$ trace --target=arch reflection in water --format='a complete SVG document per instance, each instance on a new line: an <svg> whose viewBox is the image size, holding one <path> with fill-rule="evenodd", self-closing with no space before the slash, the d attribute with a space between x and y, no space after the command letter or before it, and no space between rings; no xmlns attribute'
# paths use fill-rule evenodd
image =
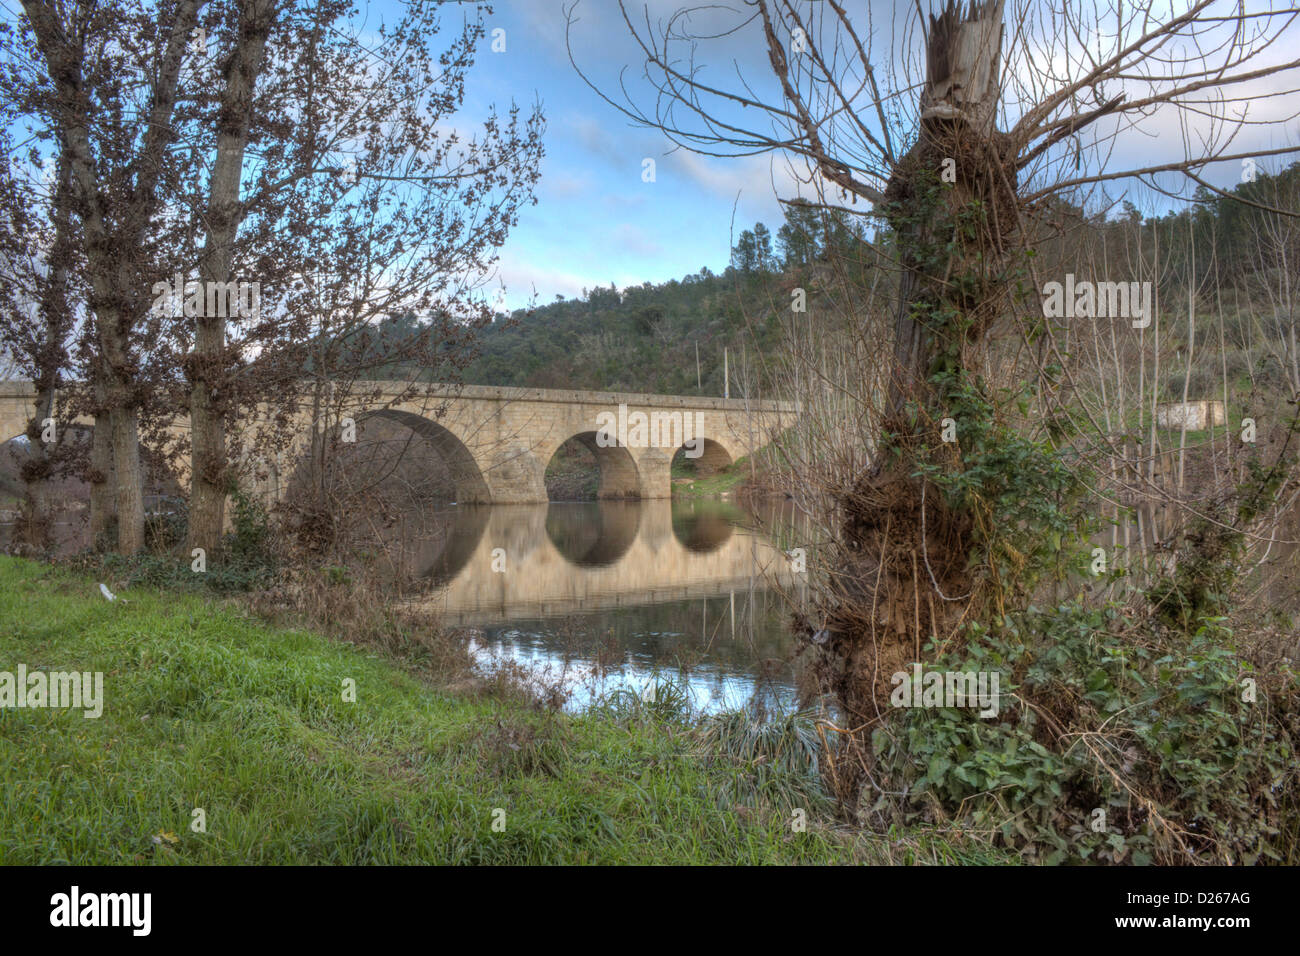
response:
<svg viewBox="0 0 1300 956"><path fill-rule="evenodd" d="M622 559L631 548L637 536L643 507L640 502L618 501L595 501L591 502L551 503L547 508L545 527L548 538L562 556L578 567L600 567L610 565Z"/></svg>
<svg viewBox="0 0 1300 956"><path fill-rule="evenodd" d="M425 519L426 525L432 525L434 533L424 533L415 545L412 560L415 576L436 587L444 585L455 578L463 570L477 550L488 523L491 507L486 505L468 505L432 511Z"/></svg>
<svg viewBox="0 0 1300 956"><path fill-rule="evenodd" d="M674 535L683 546L696 553L707 554L720 548L730 539L734 527L742 521L743 513L735 506L716 500L685 501L672 510L672 526Z"/></svg>
<svg viewBox="0 0 1300 956"><path fill-rule="evenodd" d="M422 597L439 608L448 626L481 625L719 595L751 586L751 582L789 584L792 576L783 557L766 538L740 528L723 512L711 513L691 504L648 501L540 505L490 506L484 528L476 527L482 513L465 509L464 526L451 533L450 541L460 543L429 567L438 569L431 582L439 586Z"/></svg>
<svg viewBox="0 0 1300 956"><path fill-rule="evenodd" d="M437 563L444 575L460 567L422 598L438 607L445 625L483 627L481 646L536 668L554 667L585 687L574 699L580 703L591 693L586 679L598 672L639 687L658 670L687 675L688 686L703 706L736 706L762 687L776 687L782 700L793 698L793 682L787 664L793 641L786 628L787 612L779 598L767 589L776 583L785 589L795 582L787 561L766 537L746 527L743 512L714 503L649 501L505 506L490 506L484 528L473 528L481 513L467 513L465 529L451 538L461 543ZM466 542L475 541L472 554L465 558Z"/></svg>

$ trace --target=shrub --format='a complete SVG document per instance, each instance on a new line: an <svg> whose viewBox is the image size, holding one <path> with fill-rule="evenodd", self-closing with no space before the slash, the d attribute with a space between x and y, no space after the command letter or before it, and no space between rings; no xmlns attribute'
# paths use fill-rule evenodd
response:
<svg viewBox="0 0 1300 956"><path fill-rule="evenodd" d="M1295 832L1285 832L1284 807L1293 802L1296 772L1292 739L1297 681L1294 671L1261 676L1231 648L1232 635L1219 625L1205 624L1189 640L1171 630L1161 639L1136 644L1125 636L1133 622L1114 607L1098 610L1066 606L1045 613L1032 608L992 631L974 627L960 659L941 659L937 666L960 670L999 670L1003 706L998 718L983 721L974 709L905 709L872 737L880 772L875 815L956 826L986 833L1030 860L1048 863L1095 861L1118 863L1247 863L1286 859L1294 853ZM1246 676L1258 682L1258 702L1243 701Z"/></svg>
<svg viewBox="0 0 1300 956"><path fill-rule="evenodd" d="M146 512L145 535L146 547L155 550L164 550L176 547L185 541L188 531L188 502L183 498L172 496L165 496L158 501L154 508Z"/></svg>
<svg viewBox="0 0 1300 956"><path fill-rule="evenodd" d="M242 491L235 491L231 496L233 511L232 522L235 530L226 537L224 544L231 555L243 561L272 564L270 548L271 532L268 513L262 503Z"/></svg>
<svg viewBox="0 0 1300 956"><path fill-rule="evenodd" d="M694 717L694 704L688 684L670 678L656 678L641 694L629 687L620 687L594 700L588 709L626 727L657 725L687 726Z"/></svg>
<svg viewBox="0 0 1300 956"><path fill-rule="evenodd" d="M764 716L745 709L706 717L700 724L699 739L706 764L715 768L724 781L717 795L721 804L767 804L784 813L800 807L810 814L828 812L832 802L821 782L820 763L822 740L817 728L817 714L805 711L778 716Z"/></svg>

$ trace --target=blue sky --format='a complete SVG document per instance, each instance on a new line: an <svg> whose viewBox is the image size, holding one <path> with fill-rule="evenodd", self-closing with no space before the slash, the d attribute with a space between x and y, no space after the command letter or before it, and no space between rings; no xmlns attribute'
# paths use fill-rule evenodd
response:
<svg viewBox="0 0 1300 956"><path fill-rule="evenodd" d="M570 298L595 285L627 286L682 277L705 266L718 271L728 262L734 208L736 234L761 219L774 230L783 221L769 170L780 176L785 164L762 157L728 161L676 150L659 131L635 127L591 90L569 63L562 0L521 0L495 4L482 50L467 90L466 120L491 101L503 110L512 99L524 108L540 98L548 124L537 205L526 209L502 252L499 271L507 289L507 307L523 307L535 291L537 303L551 302L558 293ZM621 66L636 62L627 32L611 0L583 0L574 32L576 54L583 68L614 84ZM505 53L491 53L491 29L505 29ZM655 160L655 182L643 182L642 171L644 158Z"/></svg>
<svg viewBox="0 0 1300 956"><path fill-rule="evenodd" d="M718 272L727 265L732 236L762 220L775 233L783 218L777 196L792 198L802 191L787 160L779 154L720 159L676 149L660 131L636 126L597 95L575 71L566 48L564 10L573 0L497 0L467 92L466 125L491 101L505 109L512 100L525 107L540 98L548 121L538 205L526 209L501 253L499 272L508 308L552 301L558 292L570 298L595 285L625 286L677 278L706 266ZM621 70L639 104L654 103L641 73L642 55L632 40L615 0L580 0L573 35L575 55L584 71L616 100ZM743 34L712 41L701 48L708 81L735 90L738 75L756 86L760 100L778 102L761 36L751 26ZM1182 157L1185 137L1193 144L1205 130L1182 129L1171 111L1152 115L1122 134L1104 161L1107 168L1132 168ZM878 57L891 48L907 51L919 45L912 0L861 0L860 31L874 35ZM1107 186L1112 201L1125 194L1147 213L1167 210L1170 200L1131 181ZM685 0L628 0L629 10L659 27ZM1277 132L1245 127L1227 152L1278 145ZM1029 56L1056 58L1048 2L1039 38L1028 40ZM1262 95L1251 107L1254 119L1289 115L1298 105ZM1240 180L1238 165L1209 166L1206 178L1228 189ZM693 26L703 30L713 16L734 24L738 5L697 14ZM1275 78L1237 90L1268 94L1284 80ZM491 53L492 29L504 29L506 52ZM642 182L642 161L655 159L656 182ZM1285 132L1294 145L1298 128L1293 121ZM1168 189L1184 185L1181 176L1164 181ZM1145 92L1129 84L1130 97Z"/></svg>
<svg viewBox="0 0 1300 956"><path fill-rule="evenodd" d="M508 309L580 295L584 288L660 282L708 268L718 272L726 266L733 236L761 220L775 233L783 218L778 199L810 194L781 154L718 159L676 148L660 131L635 126L587 86L571 64L566 46L565 10L574 0L496 0L467 88L465 108L452 122L465 133L478 126L491 103L504 113L514 101L524 110L540 99L547 121L538 205L526 207L503 249L489 295L504 282ZM649 85L641 76L642 55L632 39L615 0L579 0L573 36L576 57L585 72L617 100L621 70L639 104L654 104ZM915 0L856 0L852 7L856 30L870 43L886 89L909 69L914 76L919 45ZM707 80L722 88L737 89L742 75L764 102L778 102L760 31L752 23L742 33L704 43L701 58ZM1100 158L1108 168L1127 168L1181 157L1185 138L1194 148L1205 129L1181 129L1173 116L1157 113L1121 135L1114 151ZM1257 98L1250 105L1255 119L1285 117L1300 105L1269 94L1290 81L1277 77L1235 88ZM1031 59L1053 61L1059 53L1049 29L1055 0L1030 5L1045 19L1024 45ZM1293 121L1284 130L1243 127L1229 151L1279 146L1278 135L1298 143L1300 130ZM660 27L668 16L694 0L627 0L628 10ZM380 16L392 23L400 17L399 0L358 0L361 29L373 29ZM1167 209L1169 200L1119 182L1108 187L1112 200L1126 192L1147 213ZM691 23L701 33L720 20L733 25L745 6L707 6ZM1236 184L1241 169L1228 163L1207 169L1207 179L1225 188ZM455 33L463 11L448 1L444 40ZM647 158L655 160L655 182L642 181L642 163ZM504 30L505 52L492 52L493 30ZM1265 60L1295 55L1291 49L1276 49ZM12 20L18 7L4 4L4 17ZM742 122L762 124L751 109ZM901 59L889 61L889 50L904 51ZM905 119L913 113L905 102L899 112Z"/></svg>

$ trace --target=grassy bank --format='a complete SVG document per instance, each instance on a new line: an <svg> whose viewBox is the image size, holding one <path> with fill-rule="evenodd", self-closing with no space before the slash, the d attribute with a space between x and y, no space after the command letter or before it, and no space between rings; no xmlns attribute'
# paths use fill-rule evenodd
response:
<svg viewBox="0 0 1300 956"><path fill-rule="evenodd" d="M791 832L789 809L733 801L736 768L705 760L693 735L670 723L544 713L518 701L459 697L433 691L381 658L313 634L272 629L201 596L126 589L110 604L89 577L0 556L0 669L103 671L105 707L98 720L57 709L0 709L0 864L243 863L842 862L956 858L947 844L922 840L893 841L835 830L811 817L805 832ZM207 832L193 831L194 810L203 809ZM355 681L356 703L342 700L347 679ZM504 811L504 829L493 830L495 810Z"/></svg>
<svg viewBox="0 0 1300 956"><path fill-rule="evenodd" d="M697 476L693 463L688 460L675 460L672 475L674 481L672 491L673 497L721 497L725 495L735 495L751 476L750 467L748 458L741 458L724 468L706 476Z"/></svg>

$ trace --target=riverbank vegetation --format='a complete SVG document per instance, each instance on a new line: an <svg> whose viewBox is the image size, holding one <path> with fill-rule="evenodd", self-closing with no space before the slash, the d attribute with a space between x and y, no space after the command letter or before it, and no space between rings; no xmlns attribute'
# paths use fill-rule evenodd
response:
<svg viewBox="0 0 1300 956"><path fill-rule="evenodd" d="M806 531L809 593L791 602L820 698L835 705L824 756L841 819L870 827L915 820L985 833L1026 860L1183 864L1289 862L1298 859L1294 628L1279 637L1263 615L1283 600L1293 622L1300 431L1296 347L1297 177L1294 149L1191 142L1191 131L1218 122L1239 133L1250 125L1226 105L1236 84L1262 75L1294 94L1297 64L1264 61L1262 39L1287 33L1283 15L1246 40L1244 15L1220 17L1206 4L1176 17L1150 3L1059 12L1028 5L946 3L917 25L926 43L904 49L863 45L872 24L841 7L810 20L792 3L759 3L755 16L723 14L695 35L629 19L636 85L588 82L633 121L708 156L772 153L791 163L808 190L786 202L825 236L814 262L770 270L757 226L735 247L736 282L747 327L759 342L777 325L779 344L763 370L767 391L800 401L800 421L779 444L783 488L815 526ZM1130 143L1155 116L1187 135L1153 169L1131 164ZM704 77L708 65L734 61L723 45L748 29L768 60L724 83ZM1211 46L1222 53L1214 106L1165 57L1193 71ZM1002 681L999 704L979 709L953 690L964 675ZM898 698L923 671L946 685L924 705ZM1062 38L1075 28L1095 39L1098 52L1081 52ZM1217 163L1240 176L1218 188L1205 178ZM1140 211L1132 197L1149 196L1164 208ZM688 46L694 73L675 69Z"/></svg>
<svg viewBox="0 0 1300 956"><path fill-rule="evenodd" d="M700 470L691 459L679 454L674 460L672 472L674 496L697 497L737 497L750 490L757 494L762 493L762 488L757 481L758 473L748 457L743 457L717 470Z"/></svg>
<svg viewBox="0 0 1300 956"><path fill-rule="evenodd" d="M237 606L151 588L121 588L109 602L88 576L12 558L0 558L0 657L50 669L103 672L104 714L96 719L54 709L0 709L0 864L247 863L773 863L998 861L999 855L970 841L919 832L890 838L836 827L822 811L812 747L786 754L778 742L752 741L729 749L726 730L703 737L665 686L654 704L635 696L610 699L581 717L541 708L506 686L455 693L420 680L382 656L302 631L271 628ZM792 824L805 809L806 827Z"/></svg>

